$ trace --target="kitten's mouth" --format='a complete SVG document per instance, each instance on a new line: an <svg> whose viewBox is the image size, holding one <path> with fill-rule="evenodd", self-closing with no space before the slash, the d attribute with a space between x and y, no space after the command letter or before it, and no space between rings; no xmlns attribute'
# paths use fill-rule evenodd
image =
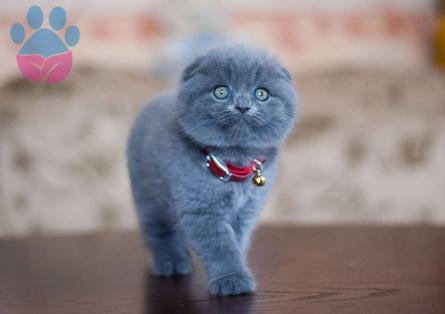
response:
<svg viewBox="0 0 445 314"><path fill-rule="evenodd" d="M248 124L250 119L248 118L250 117L245 114L240 114L237 120L236 121L237 123L241 123Z"/></svg>
<svg viewBox="0 0 445 314"><path fill-rule="evenodd" d="M249 113L227 112L219 116L215 117L219 124L225 128L233 128L231 127L240 128L249 128L261 125L264 119L260 115Z"/></svg>
<svg viewBox="0 0 445 314"><path fill-rule="evenodd" d="M254 128L260 126L259 120L254 116L250 115L242 114L240 115L234 119L233 123L231 123L231 127L239 131L243 130L244 131L250 131Z"/></svg>
<svg viewBox="0 0 445 314"><path fill-rule="evenodd" d="M250 114L245 113L241 114L237 121L237 123L243 123L247 126L259 126L264 124L265 122L266 124L265 118L264 116L257 114Z"/></svg>

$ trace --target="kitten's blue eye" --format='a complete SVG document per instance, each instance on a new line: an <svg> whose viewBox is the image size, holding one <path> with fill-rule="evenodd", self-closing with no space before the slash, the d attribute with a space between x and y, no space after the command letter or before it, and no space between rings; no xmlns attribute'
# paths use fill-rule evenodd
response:
<svg viewBox="0 0 445 314"><path fill-rule="evenodd" d="M229 94L229 88L226 86L219 86L214 89L213 93L216 98L222 100L227 98Z"/></svg>
<svg viewBox="0 0 445 314"><path fill-rule="evenodd" d="M269 97L269 92L264 88L257 88L254 93L255 98L260 101L266 101Z"/></svg>

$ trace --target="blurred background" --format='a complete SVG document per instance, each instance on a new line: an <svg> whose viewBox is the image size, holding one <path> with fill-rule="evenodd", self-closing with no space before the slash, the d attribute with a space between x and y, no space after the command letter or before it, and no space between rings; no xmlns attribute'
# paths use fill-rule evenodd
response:
<svg viewBox="0 0 445 314"><path fill-rule="evenodd" d="M126 140L131 122L145 101L160 91L175 86L183 66L196 55L214 45L233 39L255 43L267 49L277 56L293 75L301 97L301 116L283 151L277 183L262 216L263 223L332 224L359 223L409 224L445 224L445 18L442 2L430 0L330 0L250 0L244 1L160 0L76 0L54 1L0 0L0 236L33 235L136 228L136 218L130 194L125 158ZM13 22L25 23L27 9L34 4L41 6L46 14L55 6L62 6L68 13L68 25L76 24L81 30L80 43L73 49L74 63L72 72L64 82L52 86L33 83L22 78L16 65L15 56L20 48L10 40L9 29ZM26 38L32 34L27 27Z"/></svg>

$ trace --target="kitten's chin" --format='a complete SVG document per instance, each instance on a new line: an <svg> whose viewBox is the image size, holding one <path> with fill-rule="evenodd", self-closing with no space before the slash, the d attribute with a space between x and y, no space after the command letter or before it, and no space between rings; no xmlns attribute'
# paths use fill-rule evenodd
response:
<svg viewBox="0 0 445 314"><path fill-rule="evenodd" d="M203 148L207 147L228 148L230 147L261 148L271 146L264 143L259 143L258 139L253 137L252 134L233 130L218 130L214 129L210 129L206 131L196 133L190 130L186 130L182 129L181 132L187 139L199 147Z"/></svg>
<svg viewBox="0 0 445 314"><path fill-rule="evenodd" d="M188 140L201 148L208 147L216 147L221 148L238 147L264 149L276 146L282 141L270 135L270 130L266 126L260 127L262 126L255 127L256 124L242 119L238 121L233 121L229 124L220 124L215 121L199 128L195 128L196 124L187 124L186 121L179 119L179 129L181 134Z"/></svg>
<svg viewBox="0 0 445 314"><path fill-rule="evenodd" d="M213 146L224 147L231 147L260 148L266 148L271 147L276 145L280 141L271 138L268 136L264 136L265 134L252 127L245 121L241 121L234 125L230 128L225 130L221 130L220 136L213 139Z"/></svg>

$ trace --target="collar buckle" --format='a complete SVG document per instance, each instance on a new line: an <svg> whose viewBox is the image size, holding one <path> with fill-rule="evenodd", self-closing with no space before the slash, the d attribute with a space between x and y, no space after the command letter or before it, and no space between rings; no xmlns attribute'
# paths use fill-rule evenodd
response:
<svg viewBox="0 0 445 314"><path fill-rule="evenodd" d="M214 162L214 163L218 168L224 172L224 176L219 176L218 178L224 182L226 182L230 181L232 174L228 169L225 164L224 162L219 159L214 155L212 153L208 153L206 156L207 161L206 165L210 170L210 162Z"/></svg>

